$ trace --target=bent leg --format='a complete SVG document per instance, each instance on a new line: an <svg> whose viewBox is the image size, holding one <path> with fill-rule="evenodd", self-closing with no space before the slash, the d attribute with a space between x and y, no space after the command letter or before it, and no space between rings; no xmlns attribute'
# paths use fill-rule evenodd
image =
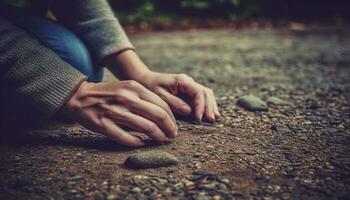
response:
<svg viewBox="0 0 350 200"><path fill-rule="evenodd" d="M83 43L73 32L51 20L34 16L30 16L25 18L20 18L17 22L18 26L20 26L25 30L37 38L41 43L55 52L58 56L88 77L88 80L92 82L98 82L102 81L103 75L103 67L94 67L90 54L87 48Z"/></svg>

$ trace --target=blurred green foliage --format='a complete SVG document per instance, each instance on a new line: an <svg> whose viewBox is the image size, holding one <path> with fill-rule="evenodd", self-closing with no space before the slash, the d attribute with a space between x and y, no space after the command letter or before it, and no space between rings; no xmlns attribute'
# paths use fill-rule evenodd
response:
<svg viewBox="0 0 350 200"><path fill-rule="evenodd" d="M219 19L230 20L245 19L260 16L259 4L259 0L186 0L112 0L109 1L116 14L122 22L131 23L137 23L143 21L161 22L164 23L181 18L192 19Z"/></svg>
<svg viewBox="0 0 350 200"><path fill-rule="evenodd" d="M339 18L350 19L350 13L348 10L349 5L348 0L335 0L331 1L309 0L109 0L110 3L121 21L125 23L135 23L144 21L148 21L165 23L181 19L216 19L232 21L251 19L308 19L315 20L335 18Z"/></svg>

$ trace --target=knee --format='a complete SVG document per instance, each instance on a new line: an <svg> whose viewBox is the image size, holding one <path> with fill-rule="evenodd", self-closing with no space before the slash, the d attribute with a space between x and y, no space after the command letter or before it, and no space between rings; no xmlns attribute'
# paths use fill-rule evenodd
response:
<svg viewBox="0 0 350 200"><path fill-rule="evenodd" d="M65 37L64 42L63 40L64 45L63 49L62 54L63 59L79 71L88 77L88 80L94 82L100 82L102 79L103 74L103 70L102 68L94 67L93 64L90 54L86 47L79 38L75 37Z"/></svg>
<svg viewBox="0 0 350 200"><path fill-rule="evenodd" d="M84 44L77 38L73 36L69 35L66 35L62 38L59 56L68 63L78 70L84 74L88 76L93 75L93 67L91 58L89 53Z"/></svg>
<svg viewBox="0 0 350 200"><path fill-rule="evenodd" d="M101 77L101 69L94 67L89 51L85 45L74 33L62 26L49 20L38 17L31 17L20 20L18 23L21 26L36 37L48 48L52 50L62 59L68 63L76 69L94 81L100 81Z"/></svg>

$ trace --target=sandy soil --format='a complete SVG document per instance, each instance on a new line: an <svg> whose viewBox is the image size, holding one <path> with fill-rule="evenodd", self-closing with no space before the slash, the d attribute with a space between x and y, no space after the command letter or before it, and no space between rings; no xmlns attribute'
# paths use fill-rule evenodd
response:
<svg viewBox="0 0 350 200"><path fill-rule="evenodd" d="M349 27L316 28L302 31L276 30L230 32L225 30L137 34L131 37L141 56L151 68L164 72L186 72L200 82L214 89L223 115L221 121L211 126L179 120L179 137L171 144L157 145L151 144L143 149L130 149L121 147L104 137L73 124L55 124L25 131L1 129L0 164L0 199L192 199L350 199L350 52ZM125 159L133 153L152 149L163 150L178 157L180 164L156 169L132 170L122 166ZM270 105L268 112L249 112L236 105L237 99L244 94L253 94L265 100L269 97L274 96L289 102L289 105L279 106ZM106 74L106 80L113 80L110 74Z"/></svg>

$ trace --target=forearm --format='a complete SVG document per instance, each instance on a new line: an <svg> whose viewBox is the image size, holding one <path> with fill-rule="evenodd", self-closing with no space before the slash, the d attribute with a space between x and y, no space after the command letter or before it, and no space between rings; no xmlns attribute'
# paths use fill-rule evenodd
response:
<svg viewBox="0 0 350 200"><path fill-rule="evenodd" d="M107 57L104 61L105 65L118 79L123 80L142 80L143 77L147 74L151 72L148 67L147 67L136 53L135 51L131 50L127 50L117 54L113 54Z"/></svg>

